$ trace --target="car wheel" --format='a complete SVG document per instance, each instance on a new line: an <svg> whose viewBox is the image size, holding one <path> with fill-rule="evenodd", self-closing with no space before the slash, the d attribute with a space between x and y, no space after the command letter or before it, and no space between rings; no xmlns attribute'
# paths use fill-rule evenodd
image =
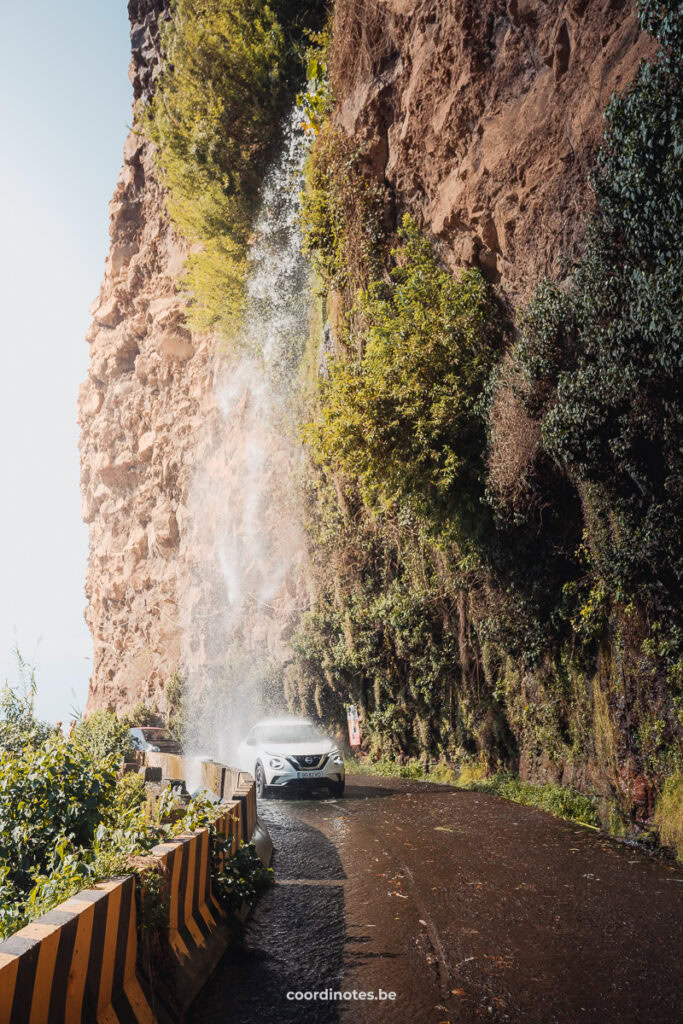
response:
<svg viewBox="0 0 683 1024"><path fill-rule="evenodd" d="M265 799L268 795L268 788L266 785L264 768L260 762L257 762L255 769L255 776L256 794L258 799Z"/></svg>
<svg viewBox="0 0 683 1024"><path fill-rule="evenodd" d="M345 788L345 780L338 782L333 782L329 783L329 787L330 795L334 797L340 797L343 795Z"/></svg>

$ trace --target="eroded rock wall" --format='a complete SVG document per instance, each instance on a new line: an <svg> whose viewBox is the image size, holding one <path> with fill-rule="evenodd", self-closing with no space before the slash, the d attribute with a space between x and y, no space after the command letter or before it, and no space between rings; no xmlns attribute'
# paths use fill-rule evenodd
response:
<svg viewBox="0 0 683 1024"><path fill-rule="evenodd" d="M588 174L603 127L603 112L612 92L625 89L652 44L639 31L633 3L616 0L386 0L337 0L336 13L342 43L335 72L339 122L350 135L369 146L375 170L393 188L398 210L410 210L440 243L442 256L450 265L475 264L513 300L527 293L540 274L559 274L561 259L572 253L582 237L584 215L590 200Z"/></svg>
<svg viewBox="0 0 683 1024"><path fill-rule="evenodd" d="M210 339L191 335L183 324L184 300L175 287L186 255L186 245L175 235L166 214L151 147L142 136L131 131L124 145L124 161L110 206L111 247L99 296L91 308L93 323L87 335L91 359L87 381L82 384L79 399L81 442L83 517L90 529L86 619L94 637L94 659L88 707L126 707L145 696L157 698L170 674L179 666L180 646L177 598L184 502L194 466L194 454L202 421L211 414L213 401L209 381L213 349ZM166 0L133 0L129 5L132 47L131 76L135 100L149 98L158 64L158 19L167 6Z"/></svg>
<svg viewBox="0 0 683 1024"><path fill-rule="evenodd" d="M103 707L124 711L142 699L165 709L164 690L171 675L179 670L198 706L188 725L194 742L212 743L239 704L257 709L266 698L276 703L283 686L272 685L290 655L285 638L307 597L302 567L305 545L289 490L298 450L285 399L264 374L263 358L229 350L219 338L191 333L185 323L187 297L182 290L182 271L188 248L169 223L152 147L141 134L131 131L124 145L124 161L110 206L111 247L100 292L91 309L89 374L80 391L83 515L90 531L86 618L93 635L94 660L87 710ZM290 162L301 163L297 140L287 133L285 152L266 178L265 212L254 224L251 291L259 314L250 332L251 349L287 347L307 328L307 269L301 258L295 211L270 192L294 199L286 181ZM133 99L144 104L150 97L160 65L159 20L168 9L167 0L130 0Z"/></svg>

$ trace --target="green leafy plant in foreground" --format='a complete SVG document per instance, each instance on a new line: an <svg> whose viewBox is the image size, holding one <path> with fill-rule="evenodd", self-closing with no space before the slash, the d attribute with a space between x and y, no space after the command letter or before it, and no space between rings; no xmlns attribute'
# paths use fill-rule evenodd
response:
<svg viewBox="0 0 683 1024"><path fill-rule="evenodd" d="M224 909L238 911L244 903L252 906L264 890L273 883L274 874L272 868L266 868L259 858L254 844L241 842L237 852L227 859L222 870L216 870L212 876L213 890ZM220 843L214 835L213 857L215 865Z"/></svg>
<svg viewBox="0 0 683 1024"><path fill-rule="evenodd" d="M11 879L22 889L30 886L34 871L44 871L59 846L64 840L75 848L85 848L91 845L105 808L111 804L116 788L115 762L111 759L97 764L83 751L61 738L54 737L37 750L27 749L17 756L0 750L0 864L9 865Z"/></svg>

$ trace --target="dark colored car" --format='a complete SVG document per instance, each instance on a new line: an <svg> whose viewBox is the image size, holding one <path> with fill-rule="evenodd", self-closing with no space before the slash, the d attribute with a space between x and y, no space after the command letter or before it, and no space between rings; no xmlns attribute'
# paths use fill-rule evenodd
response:
<svg viewBox="0 0 683 1024"><path fill-rule="evenodd" d="M160 727L146 727L135 727L130 729L131 745L132 749L143 752L161 752L171 754L182 754L182 749L180 744L170 733L167 729Z"/></svg>

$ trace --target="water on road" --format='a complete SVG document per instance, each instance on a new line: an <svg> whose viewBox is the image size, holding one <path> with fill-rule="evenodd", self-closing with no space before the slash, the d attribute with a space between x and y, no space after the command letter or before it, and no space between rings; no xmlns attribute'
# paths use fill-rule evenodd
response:
<svg viewBox="0 0 683 1024"><path fill-rule="evenodd" d="M351 776L343 800L321 797L263 801L258 810L274 838L276 884L259 903L239 944L228 953L189 1017L192 1024L443 1024L485 1021L533 1024L680 1024L682 1017L683 871L622 846L588 829L494 797L413 781Z"/></svg>

